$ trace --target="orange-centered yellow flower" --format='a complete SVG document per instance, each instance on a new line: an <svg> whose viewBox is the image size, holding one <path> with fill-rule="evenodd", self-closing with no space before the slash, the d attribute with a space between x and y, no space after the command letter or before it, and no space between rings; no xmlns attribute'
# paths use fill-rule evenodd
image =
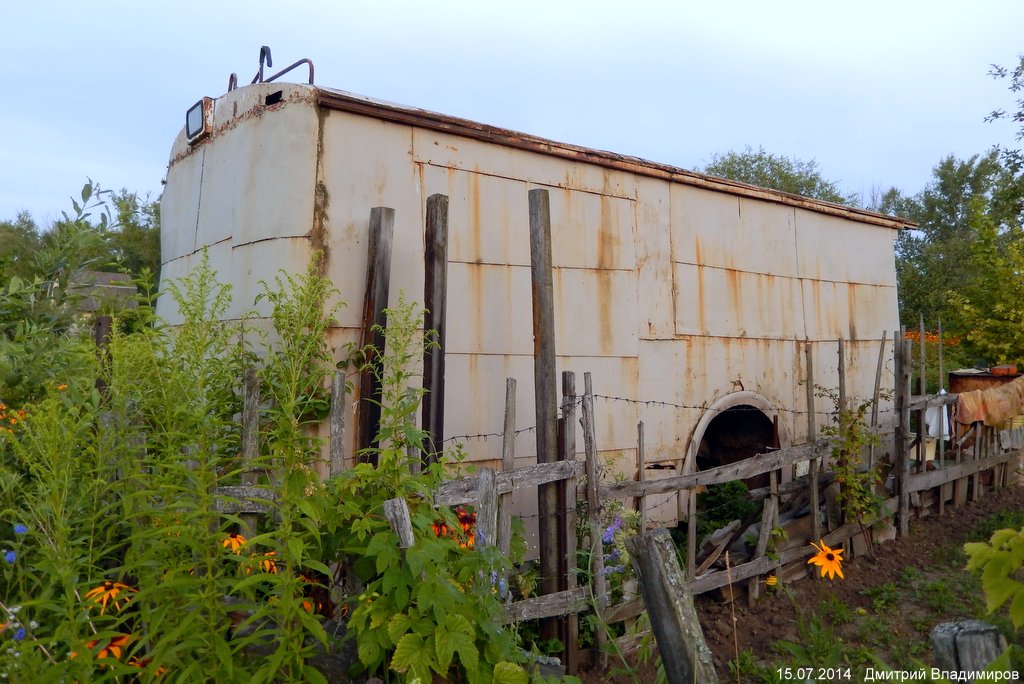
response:
<svg viewBox="0 0 1024 684"><path fill-rule="evenodd" d="M222 542L224 548L229 549L234 553L239 554L242 547L247 544L247 539L239 533L233 532L228 535Z"/></svg>
<svg viewBox="0 0 1024 684"><path fill-rule="evenodd" d="M99 586L92 589L86 593L85 598L100 606L102 615L104 612L109 602L115 610L120 610L120 603L129 599L125 596L121 595L137 591L135 589L122 583L106 580Z"/></svg>
<svg viewBox="0 0 1024 684"><path fill-rule="evenodd" d="M829 579L833 579L837 573L840 578L844 578L841 566L843 549L831 549L826 545L820 539L818 544L810 543L818 552L807 563L819 565L822 578L828 573Z"/></svg>
<svg viewBox="0 0 1024 684"><path fill-rule="evenodd" d="M764 581L765 584L769 587L774 587L778 584L778 580L777 576L773 575L768 575Z"/></svg>

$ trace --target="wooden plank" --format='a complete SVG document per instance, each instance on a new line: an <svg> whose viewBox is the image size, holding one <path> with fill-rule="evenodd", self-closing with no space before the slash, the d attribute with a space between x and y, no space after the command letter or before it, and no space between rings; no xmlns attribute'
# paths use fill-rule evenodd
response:
<svg viewBox="0 0 1024 684"><path fill-rule="evenodd" d="M659 528L628 538L626 543L638 580L668 680L672 682L695 682L714 684L718 681L711 652L706 643L693 601L693 596L678 561L675 547L667 530Z"/></svg>
<svg viewBox="0 0 1024 684"><path fill-rule="evenodd" d="M551 463L531 464L511 471L498 473L496 478L498 494L503 494L521 489L559 481L575 477L585 469L585 463L577 461L562 461ZM473 503L477 501L477 477L465 477L444 482L434 491L434 504L438 506L445 505L455 505Z"/></svg>
<svg viewBox="0 0 1024 684"><path fill-rule="evenodd" d="M516 410L516 379L507 377L502 451L502 474L510 474L514 469L514 453ZM498 549L507 558L510 554L512 531L512 505L511 486L508 492L500 494L498 505Z"/></svg>
<svg viewBox="0 0 1024 684"><path fill-rule="evenodd" d="M638 597L617 605L609 607L605 612L604 617L606 624L610 624L637 617L643 613L645 609L645 605L642 597Z"/></svg>
<svg viewBox="0 0 1024 684"><path fill-rule="evenodd" d="M943 407L956 404L958 400L958 394L945 393L947 394L936 394L910 397L908 405L911 411L918 411L929 408L936 407Z"/></svg>
<svg viewBox="0 0 1024 684"><path fill-rule="evenodd" d="M765 556L731 568L730 572L723 570L711 572L696 578L690 582L692 593L698 594L722 587L731 582L735 583L745 579L770 572L774 568L802 559L808 559L812 554L808 547L800 547L780 552L776 561ZM849 523L822 537L823 541L831 547L836 547L862 531L858 523ZM898 497L893 497L880 504L880 511L891 513L898 508Z"/></svg>
<svg viewBox="0 0 1024 684"><path fill-rule="evenodd" d="M424 330L433 331L434 337L424 346L423 361L423 388L427 391L422 401L422 427L427 434L425 442L427 448L423 458L425 464L436 461L437 454L443 450L445 379L447 269L448 265L448 196L434 193L427 198L424 244L425 253L424 312Z"/></svg>
<svg viewBox="0 0 1024 684"><path fill-rule="evenodd" d="M760 529L753 557L755 559L765 556L768 544L777 514L777 498L773 496L765 500L763 507ZM753 606L759 594L759 580L753 577L748 583L748 596L749 606Z"/></svg>
<svg viewBox="0 0 1024 684"><path fill-rule="evenodd" d="M345 376L343 371L338 370L334 372L332 379L331 398L331 407L329 419L329 473L332 478L341 474L346 468L344 449L345 421L346 405Z"/></svg>
<svg viewBox="0 0 1024 684"><path fill-rule="evenodd" d="M601 499L599 489L600 472L597 460L591 375L588 371L584 376L585 386L582 407L582 414L586 470L588 514L592 584L595 595L595 611L600 625L604 620L604 611L608 605L607 584L604 572L604 560L601 513ZM599 627L595 632L595 642L598 670L603 671L607 666L607 655L604 649L607 639L606 631Z"/></svg>
<svg viewBox="0 0 1024 684"><path fill-rule="evenodd" d="M276 500L276 494L271 490L263 487L243 485L233 485L231 486L222 486L215 488L215 507L218 512L230 514L264 514L274 512L274 507L272 502Z"/></svg>
<svg viewBox="0 0 1024 684"><path fill-rule="evenodd" d="M408 548L414 545L415 539L408 505L405 497L398 497L384 501L384 512L391 528L399 536L399 548Z"/></svg>
<svg viewBox="0 0 1024 684"><path fill-rule="evenodd" d="M977 460L968 461L942 469L912 475L910 479L909 491L914 492L927 490L964 477L1007 463L1012 457L1012 452Z"/></svg>
<svg viewBox="0 0 1024 684"><path fill-rule="evenodd" d="M690 474L643 482L625 481L600 485L599 490L601 498L618 498L667 493L700 485L717 484L750 477L782 468L814 457L831 446L829 440L823 439L811 443L787 448L765 454L761 454L746 460Z"/></svg>
<svg viewBox="0 0 1024 684"><path fill-rule="evenodd" d="M376 438L379 427L381 408L378 403L381 391L380 382L373 368L385 351L385 331L387 324L386 308L388 304L395 210L387 207L375 207L371 209L368 234L367 273L362 316L362 331L361 346L366 354L359 381L359 399L357 415L357 436L356 445L359 452L376 447ZM376 464L376 455L360 453L359 457Z"/></svg>
<svg viewBox="0 0 1024 684"><path fill-rule="evenodd" d="M517 601L505 607L505 623L519 622L529 620L555 617L580 612L588 608L591 595L589 587L582 586L570 591L564 591Z"/></svg>
<svg viewBox="0 0 1024 684"><path fill-rule="evenodd" d="M557 423L555 331L550 205L548 190L534 189L528 192L533 332L534 336L534 371L537 461L543 463L557 461ZM558 591L559 544L558 525L558 488L551 483L538 487L539 530L538 541L541 570L541 594L551 594ZM546 637L555 635L542 634Z"/></svg>

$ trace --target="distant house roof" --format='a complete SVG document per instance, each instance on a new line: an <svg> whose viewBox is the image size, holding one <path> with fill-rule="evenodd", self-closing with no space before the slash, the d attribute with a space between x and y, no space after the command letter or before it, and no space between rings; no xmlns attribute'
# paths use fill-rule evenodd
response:
<svg viewBox="0 0 1024 684"><path fill-rule="evenodd" d="M71 279L70 292L76 298L75 307L79 312L93 312L103 309L133 309L137 307L136 295L137 289L129 274L83 270L74 274Z"/></svg>

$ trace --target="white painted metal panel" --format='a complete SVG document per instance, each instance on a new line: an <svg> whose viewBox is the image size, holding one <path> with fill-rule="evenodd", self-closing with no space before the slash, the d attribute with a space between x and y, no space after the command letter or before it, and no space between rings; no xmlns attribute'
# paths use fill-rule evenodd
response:
<svg viewBox="0 0 1024 684"><path fill-rule="evenodd" d="M637 182L637 201L635 207L635 250L637 262L637 314L638 334L641 339L671 339L675 334L674 297L674 282L672 260L671 230L670 183L653 179L639 178Z"/></svg>
<svg viewBox="0 0 1024 684"><path fill-rule="evenodd" d="M678 334L771 339L784 339L803 336L800 281L789 278L702 266L676 263L675 268L676 300L676 330Z"/></svg>
<svg viewBox="0 0 1024 684"><path fill-rule="evenodd" d="M636 271L556 268L553 274L555 310L555 344L559 353L587 356L635 356L637 352L636 285Z"/></svg>
<svg viewBox="0 0 1024 684"><path fill-rule="evenodd" d="M696 264L756 273L793 277L798 276L797 257L798 248L792 208L780 205L675 184L672 189L671 224L673 260L680 263Z"/></svg>
<svg viewBox="0 0 1024 684"><path fill-rule="evenodd" d="M633 198L635 192L632 174L578 162L573 162L544 155L521 151L507 147L424 129L413 129L413 156L416 162L521 180L535 184L589 191L615 197Z"/></svg>
<svg viewBox="0 0 1024 684"><path fill-rule="evenodd" d="M891 330L899 325L895 288L890 286L861 285L839 282L804 280L802 284L805 317L808 339L820 340L877 338L883 330Z"/></svg>
<svg viewBox="0 0 1024 684"><path fill-rule="evenodd" d="M896 233L892 229L856 223L799 209L794 209L796 217L796 233L799 244L799 267L801 276L815 279L889 286L896 286L894 247Z"/></svg>
<svg viewBox="0 0 1024 684"><path fill-rule="evenodd" d="M455 262L506 264L529 267L530 263L528 197L529 186L525 182L478 173L418 164L421 173L424 199L432 194L441 193L449 197L449 260Z"/></svg>
<svg viewBox="0 0 1024 684"><path fill-rule="evenodd" d="M553 263L555 267L610 269L627 269L631 271L636 268L636 262L633 237L633 223L634 209L632 201L599 194L561 189L551 189L549 193L551 214L552 244ZM628 293L629 299L633 298L632 293Z"/></svg>

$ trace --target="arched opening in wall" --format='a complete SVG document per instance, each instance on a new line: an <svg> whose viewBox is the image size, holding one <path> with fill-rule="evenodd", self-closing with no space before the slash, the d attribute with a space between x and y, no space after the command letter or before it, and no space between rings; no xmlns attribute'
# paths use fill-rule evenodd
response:
<svg viewBox="0 0 1024 684"><path fill-rule="evenodd" d="M696 470L704 470L745 460L773 449L777 449L779 445L778 435L774 421L758 408L752 405L740 404L720 411L706 427L696 454ZM769 486L769 474L763 473L743 480L749 489Z"/></svg>

